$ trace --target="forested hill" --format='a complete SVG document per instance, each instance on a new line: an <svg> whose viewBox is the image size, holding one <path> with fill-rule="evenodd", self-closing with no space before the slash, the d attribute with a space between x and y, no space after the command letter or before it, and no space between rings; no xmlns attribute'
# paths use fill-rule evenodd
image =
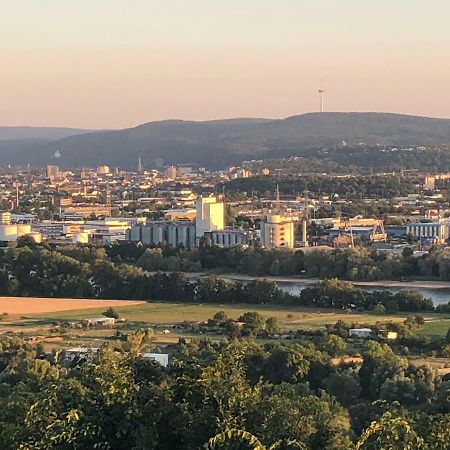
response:
<svg viewBox="0 0 450 450"><path fill-rule="evenodd" d="M5 140L26 140L30 139L37 140L55 140L62 139L66 137L89 133L95 130L69 128L53 127L40 127L18 126L0 126L0 141Z"/></svg>
<svg viewBox="0 0 450 450"><path fill-rule="evenodd" d="M62 154L58 164L65 166L94 165L104 163L129 168L135 167L139 156L147 167L151 166L157 158L163 158L165 164L196 163L210 167L221 167L248 159L295 155L307 148L341 145L344 140L351 147L363 143L369 146L379 145L450 145L450 120L381 113L311 113L279 120L259 119L236 119L199 122L185 121L164 121L147 123L134 128L117 131L98 132L72 136L48 143L41 142L31 147L18 148L16 143L12 152L7 145L0 145L0 156L5 163L41 165L48 163L57 149Z"/></svg>

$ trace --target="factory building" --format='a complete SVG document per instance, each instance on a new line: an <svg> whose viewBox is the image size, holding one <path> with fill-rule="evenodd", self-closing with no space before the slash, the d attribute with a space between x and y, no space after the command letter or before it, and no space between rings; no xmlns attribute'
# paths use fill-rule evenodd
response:
<svg viewBox="0 0 450 450"><path fill-rule="evenodd" d="M199 242L197 238L196 227L195 223L191 221L169 221L163 220L161 221L149 221L145 224L137 224L131 227L127 232L126 239L132 242L141 242L146 245L156 245L166 244L175 247L182 245L187 248L191 248L197 246ZM248 231L237 229L225 229L207 233L203 236L209 237L213 245L217 245L223 247L231 247L241 245L247 245L250 239Z"/></svg>
<svg viewBox="0 0 450 450"><path fill-rule="evenodd" d="M31 224L27 223L11 223L11 213L7 212L0 212L0 242L10 242L17 241L18 238L25 236L29 236L35 240L35 242L41 242L41 234L37 232L32 231Z"/></svg>
<svg viewBox="0 0 450 450"><path fill-rule="evenodd" d="M146 245L156 245L167 244L176 247L182 245L187 248L195 247L195 239L196 235L195 230L195 223L188 221L149 221L144 224L137 224L131 227L127 232L127 240L134 242L141 242Z"/></svg>
<svg viewBox="0 0 450 450"><path fill-rule="evenodd" d="M411 235L414 239L419 240L427 240L438 243L443 243L449 239L450 222L432 222L430 223L412 223L406 225L406 234Z"/></svg>
<svg viewBox="0 0 450 450"><path fill-rule="evenodd" d="M272 214L266 216L264 221L261 224L261 242L263 246L269 249L280 248L294 248L295 241L294 224L293 220L290 218L282 216L278 214Z"/></svg>
<svg viewBox="0 0 450 450"><path fill-rule="evenodd" d="M203 197L205 196L199 196L196 201L196 235L197 243L206 233L210 233L214 231L219 231L225 229L225 216L224 203L214 196Z"/></svg>
<svg viewBox="0 0 450 450"><path fill-rule="evenodd" d="M226 230L214 231L209 234L212 244L222 247L232 247L240 245L249 245L249 234L247 231L239 229L224 229Z"/></svg>

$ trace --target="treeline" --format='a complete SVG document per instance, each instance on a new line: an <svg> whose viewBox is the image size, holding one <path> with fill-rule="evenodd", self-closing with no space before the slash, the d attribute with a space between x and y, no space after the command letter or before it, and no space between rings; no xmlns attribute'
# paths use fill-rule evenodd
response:
<svg viewBox="0 0 450 450"><path fill-rule="evenodd" d="M91 266L99 261L111 262L119 265L125 263L150 272L157 271L173 271L190 272L213 271L219 273L231 272L256 276L300 276L324 278L336 278L354 281L365 281L388 280L411 278L450 280L450 251L433 247L426 253L419 257L414 256L410 248L406 247L401 255L364 247L341 249L318 250L314 249L291 251L281 249L275 250L268 250L261 247L244 247L224 248L210 245L206 239L199 248L188 249L165 246L155 248L134 243L112 245L105 248L85 245L49 246L45 244L37 245L25 239L20 241L17 249L6 249L0 260L0 264L9 262L22 249L27 247L32 250L41 249L43 254L47 251L76 259L79 264L87 263Z"/></svg>
<svg viewBox="0 0 450 450"><path fill-rule="evenodd" d="M411 249L406 248L401 255L364 247L322 250L310 249L306 251L268 250L261 247L247 247L223 248L216 246L211 246L206 243L197 249L174 248L170 247L153 248L132 244L114 245L107 249L108 257L113 261L126 262L137 265L149 271L170 270L193 272L204 270L214 270L220 272L232 272L258 276L300 276L327 278L335 277L352 281L369 281L393 279L416 278L450 280L450 251L433 248L425 254L419 257L413 255Z"/></svg>
<svg viewBox="0 0 450 450"><path fill-rule="evenodd" d="M180 272L161 272L151 273L133 265L123 263L111 262L103 249L92 247L61 247L60 251L51 250L38 246L31 248L26 246L9 250L1 257L0 280L0 295L121 299L129 299L228 304L237 303L287 305L342 309L376 310L377 313L404 311L433 311L432 301L413 291L401 291L395 294L386 291L376 292L367 292L357 288L352 283L333 279L325 280L303 290L297 296L278 288L276 283L265 280L253 280L246 283L226 280L212 276L205 277L192 281Z"/></svg>
<svg viewBox="0 0 450 450"><path fill-rule="evenodd" d="M416 186L413 180L399 176L392 175L388 176L368 176L358 175L347 177L335 177L315 175L306 175L298 176L294 175L288 178L283 178L272 176L261 176L235 179L217 188L219 192L225 187L226 192L235 193L244 192L248 193L252 192L257 195L272 198L277 187L283 195L302 194L306 189L311 196L329 195L337 195L342 198L355 199L363 197L375 198L377 197L390 198L416 192Z"/></svg>
<svg viewBox="0 0 450 450"><path fill-rule="evenodd" d="M170 347L170 365L166 369L153 362L139 358L140 340L132 336L126 351L105 347L91 360L63 364L64 351L45 356L40 349L16 337L0 338L0 441L2 450L31 449L42 450L103 449L164 450L231 449L326 450L402 450L406 449L443 450L450 448L450 381L443 381L430 366L416 367L394 353L390 347L370 340L362 348L363 363L360 367L352 363L333 363L327 349L334 342L332 334L320 348L312 344L257 344L251 341L213 342L205 339L188 343L182 341Z"/></svg>
<svg viewBox="0 0 450 450"><path fill-rule="evenodd" d="M356 146L328 146L324 148L305 148L294 150L290 148L277 150L280 157L276 159L265 159L256 165L260 168L267 167L273 169L282 168L284 173L289 172L296 175L300 173L307 174L328 172L341 173L346 175L378 172L391 172L406 169L416 170L419 166L422 171L434 173L450 171L450 146L433 146L410 148L398 148L363 145Z"/></svg>

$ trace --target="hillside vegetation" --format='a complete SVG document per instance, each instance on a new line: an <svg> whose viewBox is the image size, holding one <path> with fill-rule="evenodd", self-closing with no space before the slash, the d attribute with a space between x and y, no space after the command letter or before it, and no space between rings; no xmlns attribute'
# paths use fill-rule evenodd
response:
<svg viewBox="0 0 450 450"><path fill-rule="evenodd" d="M311 113L279 120L257 119L238 119L198 122L177 120L152 122L133 128L116 131L97 132L67 137L51 142L38 142L32 147L18 148L16 141L14 151L10 151L8 146L0 145L0 155L6 163L41 165L49 162L57 149L61 154L59 165L76 166L106 163L127 168L135 167L139 155L147 167L151 166L157 158L163 158L166 164L196 163L203 166L219 167L240 162L244 159L279 157L301 154L305 149L339 146L344 140L349 147L387 145L410 146L418 145L439 146L450 144L450 120L381 113Z"/></svg>

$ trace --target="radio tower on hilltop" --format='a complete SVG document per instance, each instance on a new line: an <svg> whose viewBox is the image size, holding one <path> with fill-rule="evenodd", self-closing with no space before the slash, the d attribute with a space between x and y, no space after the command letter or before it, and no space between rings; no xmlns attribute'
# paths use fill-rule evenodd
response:
<svg viewBox="0 0 450 450"><path fill-rule="evenodd" d="M320 112L323 113L324 111L324 96L325 90L323 89L319 89L318 92L320 96Z"/></svg>

